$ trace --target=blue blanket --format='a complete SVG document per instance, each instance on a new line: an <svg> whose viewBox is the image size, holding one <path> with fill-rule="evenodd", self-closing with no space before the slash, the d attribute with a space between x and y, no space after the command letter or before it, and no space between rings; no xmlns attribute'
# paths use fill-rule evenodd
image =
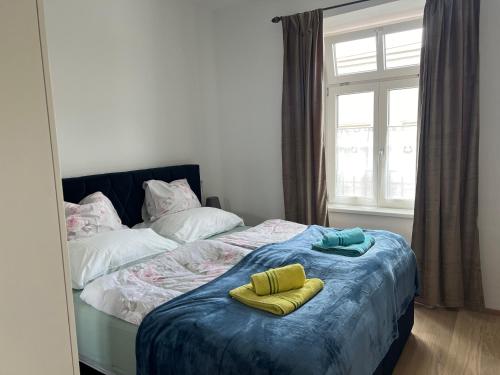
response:
<svg viewBox="0 0 500 375"><path fill-rule="evenodd" d="M321 239L326 228L312 226L289 241L265 246L251 253L224 275L201 287L176 298L154 310L146 316L139 328L136 341L137 375L195 374L295 374L299 375L318 374L372 374L398 336L397 321L414 297L418 288L415 256L401 236L386 231L368 231L376 240L374 247L362 257L352 258L318 252L311 249L311 244ZM251 274L293 263L302 263L309 278L319 278L325 281L325 288L310 301L296 311L283 317L250 308L230 298L227 291L249 282Z"/></svg>

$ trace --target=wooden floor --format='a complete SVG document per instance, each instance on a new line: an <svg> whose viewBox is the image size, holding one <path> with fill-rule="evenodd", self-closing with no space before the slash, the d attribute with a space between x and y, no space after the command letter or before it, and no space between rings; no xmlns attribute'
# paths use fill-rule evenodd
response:
<svg viewBox="0 0 500 375"><path fill-rule="evenodd" d="M432 310L421 307L415 307L415 323L412 333L396 367L394 375L421 374L430 375L439 374L460 375L464 374L500 375L500 315L476 313L466 311Z"/></svg>

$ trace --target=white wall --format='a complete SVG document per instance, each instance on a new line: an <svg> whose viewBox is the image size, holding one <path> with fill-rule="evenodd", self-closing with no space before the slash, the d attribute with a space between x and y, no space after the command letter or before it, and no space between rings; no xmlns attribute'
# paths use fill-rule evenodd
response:
<svg viewBox="0 0 500 375"><path fill-rule="evenodd" d="M387 216L371 215L351 213L331 213L330 216L331 225L342 228L357 226L370 229L388 230L402 235L411 244L412 233L413 218L408 218Z"/></svg>
<svg viewBox="0 0 500 375"><path fill-rule="evenodd" d="M498 159L500 139L500 108L499 104L500 92L500 75L497 70L500 65L500 51L498 47L498 35L500 35L500 25L498 21L500 14L500 2L496 0L482 0L481 7L480 38L480 51L481 55L480 70L480 117L481 121L480 140L480 152L479 215L479 224L483 282L488 307L500 310L500 231L498 227L500 220L500 168L498 164Z"/></svg>
<svg viewBox="0 0 500 375"><path fill-rule="evenodd" d="M196 49L198 53L198 72L195 90L200 97L193 109L196 116L194 129L196 133L195 142L195 153L196 161L201 167L203 192L205 196L216 195L223 199L224 187L222 173L222 164L220 148L225 138L220 134L219 125L219 115L217 95L217 82L214 34L213 28L214 24L213 13L210 9L200 6L197 11L198 40Z"/></svg>
<svg viewBox="0 0 500 375"><path fill-rule="evenodd" d="M50 67L62 173L63 177L158 166L195 161L195 135L196 113L193 108L198 92L194 90L198 69L196 8L188 2L179 0L111 1L88 0L84 1L46 0L45 6Z"/></svg>

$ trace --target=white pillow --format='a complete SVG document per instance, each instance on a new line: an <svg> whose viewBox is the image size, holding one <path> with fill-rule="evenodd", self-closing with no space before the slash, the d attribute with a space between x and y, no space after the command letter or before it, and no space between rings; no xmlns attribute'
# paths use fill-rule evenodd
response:
<svg viewBox="0 0 500 375"><path fill-rule="evenodd" d="M142 213L144 221L153 221L166 214L170 214L193 208L202 207L196 195L191 189L186 179L182 179L168 183L164 181L154 180L150 180L143 183L143 187L145 191L145 198Z"/></svg>
<svg viewBox="0 0 500 375"><path fill-rule="evenodd" d="M70 240L92 236L98 233L126 228L122 223L111 201L101 192L96 192L82 199L78 204L65 202L65 211L67 231L67 239Z"/></svg>
<svg viewBox="0 0 500 375"><path fill-rule="evenodd" d="M80 289L84 288L86 284L98 277L114 271L120 267L139 260L176 248L180 244L156 234L152 229L124 229L122 230L112 231L98 234L92 237L78 239L68 242L68 247L69 251L72 283L74 289Z"/></svg>
<svg viewBox="0 0 500 375"><path fill-rule="evenodd" d="M152 229L160 235L181 243L186 243L207 238L220 233L228 231L238 226L244 225L243 220L235 214L224 211L220 209L208 207L201 207L165 215L154 222L137 225L142 227L146 226Z"/></svg>

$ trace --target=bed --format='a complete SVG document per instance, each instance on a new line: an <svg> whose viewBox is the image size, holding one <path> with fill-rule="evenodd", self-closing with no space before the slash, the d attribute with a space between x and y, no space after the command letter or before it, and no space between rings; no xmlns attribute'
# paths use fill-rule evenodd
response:
<svg viewBox="0 0 500 375"><path fill-rule="evenodd" d="M80 361L104 374L134 374L136 370L136 351L135 342L138 330L137 326L99 311L83 302L79 297L81 291L74 291L75 312ZM201 198L201 185L198 165L183 165L177 166L108 174L73 178L63 180L64 200L71 202L77 202L90 193L101 191L111 200L121 218L123 223L131 227L141 221L141 210L144 194L142 187L143 182L150 179L164 180L168 182L178 179L186 178L195 194ZM391 345L380 358L374 374L386 374L391 373L411 332L413 324L413 297L409 301L405 301L404 309L400 312L392 330L398 333L393 336ZM175 311L176 305L179 301L186 302L186 298L196 297L197 293L207 290L205 286L183 296L175 299L165 304L166 309L158 308L159 313L167 314ZM225 277L225 275L207 284L208 288ZM154 319L155 310L152 314L148 315L149 320ZM269 251L265 247L256 251ZM147 336L142 335L141 339L147 340ZM247 228L241 227L237 231L245 230ZM83 373L87 372L84 365ZM312 227L311 231L317 230Z"/></svg>

